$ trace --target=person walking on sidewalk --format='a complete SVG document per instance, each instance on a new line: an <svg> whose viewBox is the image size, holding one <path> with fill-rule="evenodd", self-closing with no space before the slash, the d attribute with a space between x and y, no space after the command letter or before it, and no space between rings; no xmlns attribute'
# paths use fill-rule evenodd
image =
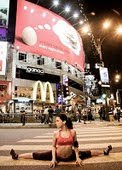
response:
<svg viewBox="0 0 122 170"><path fill-rule="evenodd" d="M48 124L49 122L49 115L48 108L49 107L45 106L43 114L44 116L44 124Z"/></svg>
<svg viewBox="0 0 122 170"><path fill-rule="evenodd" d="M24 107L23 106L20 112L21 120L22 126L25 126L26 118L25 116L26 114Z"/></svg>
<svg viewBox="0 0 122 170"><path fill-rule="evenodd" d="M121 111L119 106L117 109L117 119L119 123L120 121L120 117Z"/></svg>
<svg viewBox="0 0 122 170"><path fill-rule="evenodd" d="M18 154L12 149L10 152L12 159L16 160L22 158L30 159L31 158L37 160L50 160L50 167L53 168L57 165L59 161L71 161L75 160L78 165L81 166L83 165L82 160L93 156L98 156L103 154L105 155L109 155L109 153L112 149L112 147L113 146L109 145L106 150L102 151L103 150L94 150L96 151L90 150L80 150L79 152L78 146L79 146L78 144L76 132L73 128L73 125L71 119L69 118L64 114L61 114L56 117L56 125L59 130L55 132L54 133L53 135L52 150L41 152L37 152L21 154Z"/></svg>

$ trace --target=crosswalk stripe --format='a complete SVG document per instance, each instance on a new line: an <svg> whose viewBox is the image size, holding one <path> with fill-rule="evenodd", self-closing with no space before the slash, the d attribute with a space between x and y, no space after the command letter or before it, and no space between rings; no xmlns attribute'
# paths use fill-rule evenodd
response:
<svg viewBox="0 0 122 170"><path fill-rule="evenodd" d="M110 141L115 140L122 140L122 136L120 137L121 136L117 137L108 137L94 138L84 138L86 139L82 138L79 138L78 140L79 142L86 141L99 141L112 140ZM17 142L22 143L27 142L25 143L29 142L27 143L33 143L31 142L36 143L50 142L52 142L52 139L27 139L23 140Z"/></svg>
<svg viewBox="0 0 122 170"><path fill-rule="evenodd" d="M79 134L77 134L77 137L99 137L100 135L100 137L104 136L102 137L107 136L119 136L120 135L121 137L122 133L121 131L121 133L117 133L109 135L111 134L109 133L105 134L107 133L103 134L99 133L98 134L94 134L94 135L90 133L90 134L85 135ZM49 136L45 135L40 136L32 137L35 139L39 139L37 138L44 139L44 138L48 139L52 138L52 135L47 135Z"/></svg>
<svg viewBox="0 0 122 170"><path fill-rule="evenodd" d="M102 134L106 133L102 131L93 131L89 132L81 131L76 131L78 135L79 134ZM119 132L120 132L121 134L122 130L120 131L106 131L108 132L107 133L111 134L113 134ZM52 132L46 134L52 136L53 134L53 132L51 133Z"/></svg>
<svg viewBox="0 0 122 170"><path fill-rule="evenodd" d="M10 150L13 148L16 150L23 150L27 151L31 150L35 151L36 150L50 150L52 147L50 143L50 145L46 145L42 144L44 145L6 145L0 146L0 149L1 151ZM104 143L100 143L80 144L79 147L81 149L98 149L105 148L109 145L111 144L113 147L113 148L122 147L122 142L113 142L115 143L109 142L110 143L106 142L102 142Z"/></svg>
<svg viewBox="0 0 122 170"><path fill-rule="evenodd" d="M80 129L75 130L78 132L122 132L122 129L112 129L114 130L106 129L107 130L103 129L105 130L101 129L92 129L94 130L90 129L92 130Z"/></svg>
<svg viewBox="0 0 122 170"><path fill-rule="evenodd" d="M122 162L122 141L121 143L122 137L122 129L119 127L84 127L76 126L75 129L77 133L77 137L80 144L79 145L79 149L86 150L93 150L91 149L99 150L103 150L108 147L107 146L111 144L113 148L112 152L116 152L119 148L120 149L118 153L110 153L110 155L109 156L105 156L93 157L89 159L82 161L86 164L104 163L113 162ZM17 141L16 145L4 145L0 146L0 151L9 153L12 148L16 150L19 154L19 151L27 153L27 152L49 150L53 149L52 148L52 142L53 132L57 129L52 129L51 131L47 131L47 133L43 133L42 135L33 137L29 139L26 139ZM49 165L49 161L28 160L22 159L18 161L13 161L10 156L0 156L0 166L10 166L35 165ZM75 160L73 163L71 161L70 164L75 164ZM69 163L64 163L63 161L63 164L69 165Z"/></svg>
<svg viewBox="0 0 122 170"><path fill-rule="evenodd" d="M18 161L16 161L12 160L10 156L0 156L0 164L2 167L5 166L3 167L8 166L26 166L30 165L29 166L33 165L34 166L39 165L43 166L45 165L49 165L50 163L50 161L42 161L38 160L26 159L21 159ZM103 163L122 162L122 152L118 153L112 153L108 156L99 156L90 158L83 161L84 164L90 164ZM60 162L59 165L75 165L75 161L71 162Z"/></svg>

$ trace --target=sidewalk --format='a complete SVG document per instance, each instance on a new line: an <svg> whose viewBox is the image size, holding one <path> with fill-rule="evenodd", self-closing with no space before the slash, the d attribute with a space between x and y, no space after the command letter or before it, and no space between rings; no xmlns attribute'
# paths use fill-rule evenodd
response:
<svg viewBox="0 0 122 170"><path fill-rule="evenodd" d="M55 124L51 124L35 123L26 123L25 126L22 126L22 123L0 123L0 128L56 128ZM83 122L79 123L77 122L73 122L75 128L75 126L81 126L79 127L83 126L90 127L105 126L103 127L108 126L122 126L122 121L120 122L115 121L111 122L105 121L101 121L97 120L97 121L87 122L87 124L83 124Z"/></svg>

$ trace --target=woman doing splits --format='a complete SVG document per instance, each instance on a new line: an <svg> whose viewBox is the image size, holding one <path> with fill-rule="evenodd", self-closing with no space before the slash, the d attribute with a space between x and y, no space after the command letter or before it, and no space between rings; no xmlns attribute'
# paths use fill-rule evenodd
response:
<svg viewBox="0 0 122 170"><path fill-rule="evenodd" d="M80 166L84 165L82 163L83 158L84 159L89 158L93 156L98 156L103 154L105 155L109 155L109 153L112 149L112 147L113 146L109 145L106 150L102 151L98 150L91 150L79 151L78 148L78 143L77 139L76 132L73 128L73 125L71 119L69 118L64 114L61 114L56 117L56 125L59 130L55 132L54 131L52 146L52 150L48 151L40 152L27 153L18 155L13 149L10 152L12 159L16 160L22 158L30 159L31 158L37 160L51 160L50 167L54 168L57 164L57 162L62 161L71 161L76 160L76 163Z"/></svg>

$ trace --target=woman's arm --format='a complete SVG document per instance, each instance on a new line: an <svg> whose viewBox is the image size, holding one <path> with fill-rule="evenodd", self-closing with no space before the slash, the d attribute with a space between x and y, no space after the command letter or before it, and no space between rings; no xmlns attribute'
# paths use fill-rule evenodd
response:
<svg viewBox="0 0 122 170"><path fill-rule="evenodd" d="M76 164L77 162L80 166L84 165L82 163L82 161L79 156L79 152L78 147L79 147L77 139L76 131L74 131L74 149L76 156Z"/></svg>
<svg viewBox="0 0 122 170"><path fill-rule="evenodd" d="M50 164L50 167L54 168L55 167L57 163L56 158L56 139L57 141L56 134L58 133L55 132L53 136L52 149L52 160Z"/></svg>

